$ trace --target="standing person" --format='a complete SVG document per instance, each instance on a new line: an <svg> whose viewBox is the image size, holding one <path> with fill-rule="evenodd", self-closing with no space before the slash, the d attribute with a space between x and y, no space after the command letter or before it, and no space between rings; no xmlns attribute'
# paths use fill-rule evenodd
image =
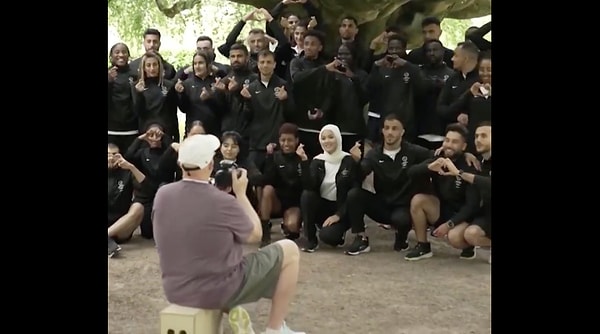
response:
<svg viewBox="0 0 600 334"><path fill-rule="evenodd" d="M363 141L366 136L366 122L363 114L363 110L368 101L367 88L367 83L368 73L359 68L355 61L356 51L354 44L342 44L339 49L337 55L337 59L342 63L339 69L342 73L333 73L335 79L333 82L334 86L333 95L335 110L333 116L333 122L338 126L343 138L343 145L342 150L349 151L357 141Z"/></svg>
<svg viewBox="0 0 600 334"><path fill-rule="evenodd" d="M178 96L175 90L175 82L165 79L162 64L162 57L158 54L154 52L147 52L142 58L140 65L140 71L141 75L139 80L135 87L136 93L134 100L137 114L139 119L140 129L152 122L156 122L164 125L165 129L165 134L171 138L174 142L179 142L179 130L177 114L177 110Z"/></svg>
<svg viewBox="0 0 600 334"><path fill-rule="evenodd" d="M469 41L457 44L453 58L453 64L454 74L447 79L439 95L437 105L437 112L444 122L444 126L451 123L455 123L459 114L464 113L464 101L461 99L464 95L469 94L469 90L475 82L479 80L477 67L478 63L479 51L476 45Z"/></svg>
<svg viewBox="0 0 600 334"><path fill-rule="evenodd" d="M216 57L212 39L208 36L201 36L197 38L196 45L196 52L198 53L203 52L207 54L210 61L213 74L217 77L224 78L227 74L232 69L227 65L222 64L215 61ZM177 71L176 77L178 80L185 81L189 75L194 73L193 64L188 66L184 67Z"/></svg>
<svg viewBox="0 0 600 334"><path fill-rule="evenodd" d="M213 158L221 143L213 135L194 135L184 140L180 146L178 159L183 173L183 180L160 187L156 197L153 212L154 228L164 291L168 302L189 307L222 310L229 313L230 324L240 333L254 333L248 313L240 305L257 301L262 298L271 299L271 309L266 334L302 334L291 330L284 321L296 289L299 269L299 252L295 242L282 240L245 256L243 254L243 244L259 242L262 232L260 220L245 194L248 181L245 170L232 173L232 186L235 197L217 189L208 183L214 165Z"/></svg>
<svg viewBox="0 0 600 334"><path fill-rule="evenodd" d="M463 96L464 102L463 113L459 114L457 121L469 128L469 143L468 148L469 152L475 152L474 141L474 136L477 126L483 122L490 122L492 117L491 113L492 107L492 68L491 51L481 53L478 69L479 80L472 85L468 93Z"/></svg>
<svg viewBox="0 0 600 334"><path fill-rule="evenodd" d="M125 43L117 43L111 47L109 54L111 66L108 70L108 143L113 143L118 147L121 152L125 152L138 135L138 119L135 110L133 98L135 94L134 79L131 75L129 60L130 54L129 49Z"/></svg>
<svg viewBox="0 0 600 334"><path fill-rule="evenodd" d="M450 76L455 72L445 64L443 59L444 53L444 49L440 41L436 40L430 40L424 43L423 47L425 51L426 61L421 67L421 71L424 82L424 89L423 94L417 97L416 104L418 112L416 116L418 135L430 134L439 136L443 135L444 128L442 119L436 112L437 101L443 87Z"/></svg>
<svg viewBox="0 0 600 334"><path fill-rule="evenodd" d="M399 35L394 35L388 38L387 53L385 57L375 62L368 79L367 85L372 105L370 108L373 114L379 115L379 118L369 117L369 139L377 143L381 135L381 120L393 113L399 117L406 132L402 138L413 143L417 133L416 121L415 99L422 92L423 82L422 75L419 67L402 58L406 51L407 41Z"/></svg>
<svg viewBox="0 0 600 334"><path fill-rule="evenodd" d="M465 40L468 40L472 42L482 51L491 51L492 46L492 42L485 39L484 36L491 32L492 28L492 23L491 21L478 28L476 27L470 27L465 33Z"/></svg>
<svg viewBox="0 0 600 334"><path fill-rule="evenodd" d="M159 30L153 28L149 28L144 31L143 38L143 45L145 52L159 52L161 44L161 34ZM170 80L175 78L176 72L173 66L167 62L163 60L162 64L165 71L164 76L165 78ZM139 67L142 60L143 56L136 59L131 62L131 75L136 78L139 78L140 74Z"/></svg>
<svg viewBox="0 0 600 334"><path fill-rule="evenodd" d="M239 35L247 21L258 21L265 20L267 25L272 30L272 35L277 41L277 46L274 52L277 66L282 68L275 71L279 76L283 77L284 72L280 70L286 69L294 54L288 38L279 24L267 10L263 8L257 8L244 16L242 20L236 24L227 37L225 43L218 47L219 52L226 57L230 57L230 51L232 46L237 43ZM248 68L253 72L257 72L257 56L260 51L265 50L269 50L269 42L263 29L255 28L250 30L247 39L248 44L250 49L250 53L248 59Z"/></svg>
<svg viewBox="0 0 600 334"><path fill-rule="evenodd" d="M247 140L248 135L247 131L248 121L244 113L244 103L245 99L241 94L242 89L247 86L258 78L257 74L251 71L248 66L249 56L248 50L244 44L234 44L230 49L229 54L229 58L232 69L228 76L220 81L223 85L218 84L217 88L226 94L226 107L223 113L221 131L235 131L239 133Z"/></svg>
<svg viewBox="0 0 600 334"><path fill-rule="evenodd" d="M212 71L210 58L205 52L197 52L193 57L193 75L189 76L184 82L178 81L175 86L175 90L179 93L179 107L181 112L185 114L185 127L190 128L194 121L201 121L206 132L215 135L220 135L221 131L221 118L225 111L225 96L223 92L215 88L217 81Z"/></svg>
<svg viewBox="0 0 600 334"><path fill-rule="evenodd" d="M245 99L244 111L249 121L248 128L249 138L250 158L259 170L264 170L264 163L266 158L267 146L276 146L278 139L278 130L293 110L293 103L290 96L288 84L274 73L275 65L275 56L270 50L264 50L259 53L258 58L259 79L251 83L248 87L244 87L240 93Z"/></svg>
<svg viewBox="0 0 600 334"><path fill-rule="evenodd" d="M421 21L423 41L426 42L430 40L439 40L442 33L441 25L441 21L436 17L426 17ZM427 62L427 58L424 46L413 49L408 55L407 60L414 64L421 65L425 64ZM444 52L443 57L445 63L452 69L453 63L453 57L454 53L451 49L443 48Z"/></svg>
<svg viewBox="0 0 600 334"><path fill-rule="evenodd" d="M293 59L290 65L290 73L292 81L292 91L296 105L296 109L290 121L298 126L299 130L300 141L304 144L304 149L308 155L312 157L319 154L321 150L317 135L322 127L326 124L331 123L334 107L331 93L333 78L332 72L342 73L336 68L342 64L338 59L328 63L323 55L325 36L321 31L311 30L304 35L304 53L299 57Z"/></svg>

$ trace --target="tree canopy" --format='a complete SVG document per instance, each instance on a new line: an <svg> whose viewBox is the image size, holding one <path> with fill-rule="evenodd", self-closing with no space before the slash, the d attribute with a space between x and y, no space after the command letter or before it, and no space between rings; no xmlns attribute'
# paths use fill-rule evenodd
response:
<svg viewBox="0 0 600 334"><path fill-rule="evenodd" d="M410 43L420 43L420 29L419 24L423 17L430 16L436 16L441 18L466 19L488 15L491 13L491 0L350 0L341 1L337 0L310 0L320 9L323 16L328 22L338 22L343 16L350 15L357 18L363 35L367 39L381 32L386 25L394 23L404 28L411 38ZM158 8L165 16L172 18L183 11L191 9L207 1L203 0L154 0ZM258 7L271 8L277 4L278 0L230 0L234 2Z"/></svg>
<svg viewBox="0 0 600 334"><path fill-rule="evenodd" d="M109 26L114 27L124 42L128 43L134 54L141 53L141 35L144 29L151 27L160 28L164 35L181 36L180 44L193 49L193 41L188 40L203 34L213 37L216 43L221 43L235 22L252 9L263 7L271 10L279 0L233 0L229 1L217 0L108 0ZM366 45L388 25L395 24L403 28L410 37L409 48L421 44L420 23L423 17L436 16L442 19L465 19L489 15L491 11L491 0L318 0L309 0L319 8L330 30L328 35L334 38L337 34L337 22L344 16L348 15L358 18L360 31L359 36ZM446 36L450 34L460 36L454 30L464 31L468 23L464 21L450 26L443 21L442 26ZM305 15L300 4L287 5L286 11ZM264 27L264 23L250 22L245 30L255 27ZM170 53L168 49L160 52L171 60L173 55L163 53Z"/></svg>

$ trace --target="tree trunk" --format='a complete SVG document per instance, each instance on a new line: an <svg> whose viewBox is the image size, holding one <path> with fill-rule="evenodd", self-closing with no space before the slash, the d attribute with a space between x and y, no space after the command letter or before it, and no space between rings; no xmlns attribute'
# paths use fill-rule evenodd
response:
<svg viewBox="0 0 600 334"><path fill-rule="evenodd" d="M359 38L365 46L376 36L382 32L387 25L395 24L405 30L409 39L409 49L422 44L420 22L424 17L435 16L441 19L445 18L464 19L479 17L491 14L491 0L309 0L319 8L327 24L328 39L331 43L338 38L337 27L341 18L347 15L355 17L359 24ZM177 0L170 6L165 3L172 1L155 0L158 7L166 16L173 17L181 11L192 8L202 3L202 0ZM280 1L274 0L230 0L233 2L271 9ZM301 15L305 15L300 5L289 5L291 11Z"/></svg>

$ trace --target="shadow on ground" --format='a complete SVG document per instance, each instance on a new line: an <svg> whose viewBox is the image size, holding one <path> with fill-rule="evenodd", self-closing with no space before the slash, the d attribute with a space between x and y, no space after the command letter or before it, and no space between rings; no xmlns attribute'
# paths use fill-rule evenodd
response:
<svg viewBox="0 0 600 334"><path fill-rule="evenodd" d="M403 259L404 253L392 252L393 232L380 229L370 221L368 230L372 249L371 253L353 257L344 255L341 249L334 249L324 246L314 254L302 253L298 293L287 321L293 329L302 330L311 334L491 334L491 267L487 262L488 251L480 250L477 258L473 260L458 260L459 251L452 249L440 240L431 240L435 257L417 262L408 262ZM168 304L163 295L157 256L153 243L135 235L131 243L123 245L121 257L109 260L109 334L159 334L159 312ZM269 309L269 301L264 300L246 306L252 316L256 333L264 332ZM278 227L273 227L273 239L280 238ZM224 334L232 333L226 324ZM248 246L247 251L254 249Z"/></svg>

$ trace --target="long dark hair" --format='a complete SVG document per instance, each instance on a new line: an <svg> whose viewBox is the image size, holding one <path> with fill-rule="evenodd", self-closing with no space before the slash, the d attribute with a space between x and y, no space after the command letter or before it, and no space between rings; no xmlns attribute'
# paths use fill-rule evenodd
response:
<svg viewBox="0 0 600 334"><path fill-rule="evenodd" d="M244 164L249 154L249 150L248 146L246 142L238 132L234 131L227 131L222 134L221 139L221 143L230 138L235 144L239 146L239 152L235 161L239 164ZM221 159L223 158L222 154L219 149L218 155Z"/></svg>

